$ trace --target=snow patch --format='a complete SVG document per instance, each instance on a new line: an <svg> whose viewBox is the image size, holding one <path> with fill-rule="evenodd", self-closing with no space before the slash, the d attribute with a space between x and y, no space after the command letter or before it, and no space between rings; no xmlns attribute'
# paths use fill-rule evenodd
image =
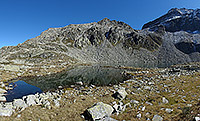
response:
<svg viewBox="0 0 200 121"><path fill-rule="evenodd" d="M191 33L195 34L199 34L200 32L199 30L195 30L197 31L194 31Z"/></svg>
<svg viewBox="0 0 200 121"><path fill-rule="evenodd" d="M176 19L181 18L181 16L175 16L171 18L170 18L165 21L166 22Z"/></svg>

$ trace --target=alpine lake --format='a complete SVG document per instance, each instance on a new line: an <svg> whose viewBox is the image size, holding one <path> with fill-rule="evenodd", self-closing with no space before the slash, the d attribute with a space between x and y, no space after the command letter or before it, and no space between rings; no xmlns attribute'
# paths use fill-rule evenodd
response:
<svg viewBox="0 0 200 121"><path fill-rule="evenodd" d="M65 88L78 86L82 85L92 85L101 86L112 85L117 84L127 79L128 79L128 77L124 75L124 71L129 70L131 69L127 69L118 67L104 66L96 65L98 66L89 66L81 65L83 66L78 65L80 66L71 66L64 70L58 73L57 73L44 76L21 77L21 78L13 80L12 79L9 83L13 85L14 88L6 93L6 98L8 102L18 98L22 98L22 97L30 94L34 94L48 91L55 90L59 88Z"/></svg>

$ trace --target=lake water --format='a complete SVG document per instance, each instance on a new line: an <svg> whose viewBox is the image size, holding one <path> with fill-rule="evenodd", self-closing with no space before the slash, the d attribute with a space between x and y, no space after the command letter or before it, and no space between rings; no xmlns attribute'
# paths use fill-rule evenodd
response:
<svg viewBox="0 0 200 121"><path fill-rule="evenodd" d="M57 86L68 87L71 85L75 85L77 81L78 82L81 81L85 85L92 85L90 84L101 86L112 84L117 84L127 79L122 73L124 72L124 69L115 68L111 67L93 66L77 66L75 67L70 67L63 71L58 73L45 76L33 77L25 77L19 79L22 80L13 83L17 86L12 90L10 90L6 93L8 94L6 97L8 101L10 101L17 98L20 98L25 95L32 94L39 92L57 89L59 87Z"/></svg>
<svg viewBox="0 0 200 121"><path fill-rule="evenodd" d="M5 96L7 101L9 102L15 100L13 99L18 99L23 97L24 96L32 94L41 93L42 91L41 89L37 87L26 83L27 82L21 81L16 81L18 82L14 82L14 86L16 86L12 89L14 90L8 90L6 94L8 95Z"/></svg>
<svg viewBox="0 0 200 121"><path fill-rule="evenodd" d="M68 87L71 85L77 84L75 83L79 81L80 81L84 83L84 85L89 85L91 84L101 86L112 84L117 84L120 82L121 82L127 78L122 74L124 70L125 69L114 68L110 67L94 66L78 66L74 67L70 67L66 69L66 70L59 73L45 76L35 77L22 78L19 80L22 80L30 84L40 88L40 89L44 91L53 89L57 89L59 87L57 86Z"/></svg>

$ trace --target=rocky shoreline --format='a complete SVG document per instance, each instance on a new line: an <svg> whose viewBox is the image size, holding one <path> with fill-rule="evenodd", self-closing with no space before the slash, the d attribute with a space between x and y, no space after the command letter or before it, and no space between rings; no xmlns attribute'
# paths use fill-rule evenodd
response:
<svg viewBox="0 0 200 121"><path fill-rule="evenodd" d="M52 112L55 110L61 113L57 116L51 117L50 113L46 118L41 115L36 116L41 120L63 120L67 118L70 120L114 120L151 120L155 121L170 120L177 120L182 115L186 116L183 118L189 118L184 114L186 109L187 113L191 113L190 109L194 109L192 113L190 119L194 120L199 118L199 113L200 105L197 104L200 102L199 90L200 86L199 81L200 74L199 70L186 70L178 68L168 68L164 69L144 69L136 71L127 71L125 72L129 79L121 83L116 85L105 86L85 85L81 85L84 84L80 82L76 83L81 86L73 86L70 88L56 89L58 90L44 92L39 94L25 96L21 99L16 99L12 102L0 102L0 114L4 120L6 115L9 120L24 120L26 119L35 120L35 118L31 116L27 116L30 111L36 114L39 112L34 112L34 110L42 110L43 113L47 113ZM62 112L67 111L69 115ZM73 106L78 106L74 109ZM61 115L63 117L57 117ZM68 116L71 115L71 118ZM76 115L70 114L72 113Z"/></svg>

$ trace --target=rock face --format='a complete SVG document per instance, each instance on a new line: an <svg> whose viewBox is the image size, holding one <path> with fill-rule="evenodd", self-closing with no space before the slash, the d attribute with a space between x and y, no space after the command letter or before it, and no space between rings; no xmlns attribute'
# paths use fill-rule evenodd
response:
<svg viewBox="0 0 200 121"><path fill-rule="evenodd" d="M199 61L199 55L200 49L199 51L200 45L200 41L199 37L200 31L200 9L192 10L194 9L187 9L183 8L179 9L175 8L172 8L172 9L168 11L168 13L162 16L157 19L152 21L145 24L144 23L143 29L147 29L147 28L151 31L167 31L167 33L165 33L165 37L166 35L169 41L170 39L174 44L177 49L184 53L189 55L191 59L191 61ZM196 57L192 56L195 52ZM198 60L195 60L195 58L198 58Z"/></svg>
<svg viewBox="0 0 200 121"><path fill-rule="evenodd" d="M196 61L200 61L199 53L200 35L198 34L199 28L199 9L195 10L179 9L172 9L165 15L151 22L144 25L143 30L134 30L127 24L123 22L112 20L112 21L106 18L100 21L86 24L69 25L65 27L57 28L51 28L45 31L38 37L28 40L21 44L14 46L4 47L0 49L0 69L18 71L29 68L29 66L58 66L62 67L68 64L79 63L99 63L107 65L119 65L141 67L156 67L171 66L169 65ZM27 66L15 66L23 64ZM184 33L179 31L184 30Z"/></svg>
<svg viewBox="0 0 200 121"><path fill-rule="evenodd" d="M185 31L192 33L199 33L200 31L200 9L195 9L197 10L182 8L180 9L176 8L172 8L172 9L168 11L168 13L164 15L153 21L149 22L143 26L143 30L145 28L157 29L158 27L158 26L162 25L164 26L166 31L170 32Z"/></svg>

